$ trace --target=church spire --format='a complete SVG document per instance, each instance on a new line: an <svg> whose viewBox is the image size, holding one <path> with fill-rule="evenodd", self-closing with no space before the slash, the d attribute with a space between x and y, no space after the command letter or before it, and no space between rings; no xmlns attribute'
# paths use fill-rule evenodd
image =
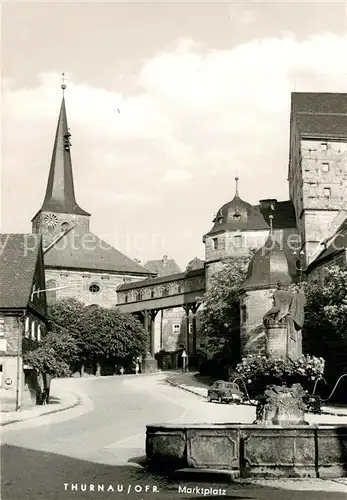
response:
<svg viewBox="0 0 347 500"><path fill-rule="evenodd" d="M63 79L61 87L63 91L63 95L56 132L51 162L49 176L44 200L41 211L45 211L72 214L85 215L91 215L81 209L77 203L75 197L71 158L70 147L71 149L70 139L71 135L68 127L65 104L65 98L64 93L66 86Z"/></svg>

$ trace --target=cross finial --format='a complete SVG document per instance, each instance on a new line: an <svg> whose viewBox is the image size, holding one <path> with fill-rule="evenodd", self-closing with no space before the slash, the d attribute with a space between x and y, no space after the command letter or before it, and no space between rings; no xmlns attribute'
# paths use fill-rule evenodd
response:
<svg viewBox="0 0 347 500"><path fill-rule="evenodd" d="M62 82L61 87L63 91L63 95L66 88L65 82L67 78L65 72L64 72L62 73L61 74L61 80Z"/></svg>

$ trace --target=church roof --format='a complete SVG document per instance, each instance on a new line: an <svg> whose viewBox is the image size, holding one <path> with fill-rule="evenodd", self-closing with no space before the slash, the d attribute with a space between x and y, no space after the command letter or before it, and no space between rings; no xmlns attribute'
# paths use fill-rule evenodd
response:
<svg viewBox="0 0 347 500"><path fill-rule="evenodd" d="M279 283L288 284L292 282L292 278L290 274L290 269L288 260L285 252L280 246L278 242L274 240L273 236L270 234L263 247L262 247L253 255L248 268L247 277L243 285L243 289L247 290L256 289L264 289L274 287Z"/></svg>
<svg viewBox="0 0 347 500"><path fill-rule="evenodd" d="M79 269L92 272L93 271L128 274L147 276L152 274L149 270L140 265L92 233L77 227L68 233L54 246L45 253L45 266L51 268Z"/></svg>
<svg viewBox="0 0 347 500"><path fill-rule="evenodd" d="M331 138L338 139L343 139L347 138L347 93L332 93L310 92L293 92L291 96L291 113L295 118L296 123L302 138L323 139L327 139Z"/></svg>
<svg viewBox="0 0 347 500"><path fill-rule="evenodd" d="M37 264L41 249L41 239L39 235L35 234L0 234L1 247L0 258L0 308L5 308L9 309L16 308L27 308L30 300L35 274Z"/></svg>
<svg viewBox="0 0 347 500"><path fill-rule="evenodd" d="M152 273L154 273L159 277L167 276L172 274L181 273L182 271L174 259L169 259L167 255L164 255L162 259L154 260L150 260L145 263L144 266L147 269Z"/></svg>
<svg viewBox="0 0 347 500"><path fill-rule="evenodd" d="M46 192L41 211L45 211L83 215L91 215L82 209L77 203L75 197L71 157L70 132L68 127L64 97L63 97L57 126L52 156Z"/></svg>

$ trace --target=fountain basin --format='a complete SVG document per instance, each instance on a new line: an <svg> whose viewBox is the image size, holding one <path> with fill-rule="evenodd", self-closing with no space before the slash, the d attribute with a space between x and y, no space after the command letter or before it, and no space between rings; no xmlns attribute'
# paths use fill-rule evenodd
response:
<svg viewBox="0 0 347 500"><path fill-rule="evenodd" d="M157 424L147 425L146 436L146 456L150 467L166 473L171 473L180 468L230 471L234 476L245 478L253 477L332 478L347 476L347 425L272 425L225 423L215 424Z"/></svg>

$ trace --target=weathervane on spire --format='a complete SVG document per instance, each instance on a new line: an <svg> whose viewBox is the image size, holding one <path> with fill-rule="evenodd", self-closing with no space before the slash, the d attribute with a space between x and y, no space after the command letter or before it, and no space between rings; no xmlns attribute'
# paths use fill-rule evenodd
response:
<svg viewBox="0 0 347 500"><path fill-rule="evenodd" d="M63 91L63 95L66 88L65 82L67 78L65 72L64 72L62 73L61 74L61 80L62 82L61 87Z"/></svg>

